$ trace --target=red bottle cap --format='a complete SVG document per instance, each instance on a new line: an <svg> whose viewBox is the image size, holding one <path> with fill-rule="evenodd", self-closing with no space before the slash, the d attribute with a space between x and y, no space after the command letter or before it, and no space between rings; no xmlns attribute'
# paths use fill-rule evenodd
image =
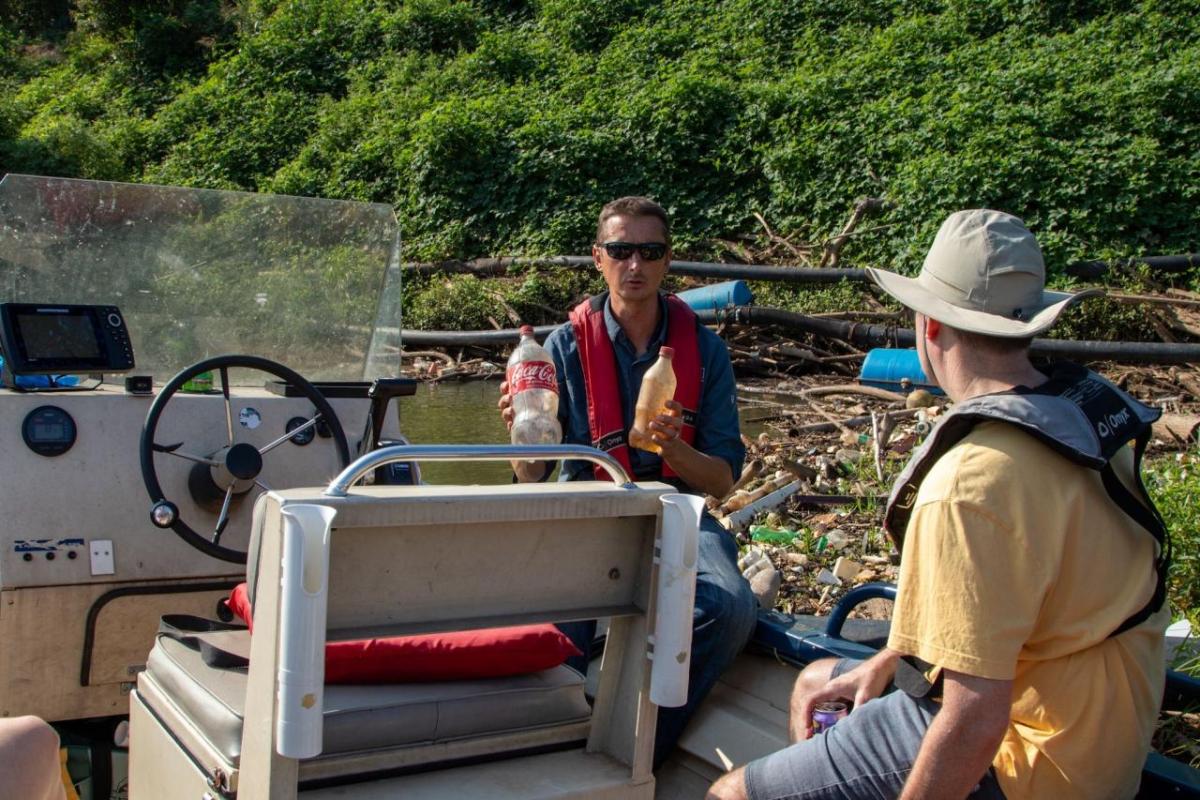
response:
<svg viewBox="0 0 1200 800"><path fill-rule="evenodd" d="M534 335L534 329L532 325L522 325L519 330L521 336L530 336Z"/></svg>
<svg viewBox="0 0 1200 800"><path fill-rule="evenodd" d="M670 359L672 359L675 353L674 347L669 346L662 346L660 349L660 357L664 357Z"/></svg>

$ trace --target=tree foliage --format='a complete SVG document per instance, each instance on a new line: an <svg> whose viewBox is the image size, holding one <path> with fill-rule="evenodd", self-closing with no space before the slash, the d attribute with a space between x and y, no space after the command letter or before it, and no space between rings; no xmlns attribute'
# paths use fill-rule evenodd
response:
<svg viewBox="0 0 1200 800"><path fill-rule="evenodd" d="M836 231L859 195L884 196L891 209L872 223L888 226L854 242L855 262L914 269L943 215L965 205L999 207L1024 217L1043 242L1053 274L1071 259L1199 250L1195 211L1200 195L1200 4L1193 0L909 0L279 0L135 2L76 0L65 41L53 38L56 5L7 0L0 10L0 163L4 170L304 194L392 203L401 221L408 257L423 259L514 253L579 252L589 241L597 206L615 195L646 192L675 214L678 251L699 258L722 251L717 241L760 230L756 212L787 237L816 240Z"/></svg>

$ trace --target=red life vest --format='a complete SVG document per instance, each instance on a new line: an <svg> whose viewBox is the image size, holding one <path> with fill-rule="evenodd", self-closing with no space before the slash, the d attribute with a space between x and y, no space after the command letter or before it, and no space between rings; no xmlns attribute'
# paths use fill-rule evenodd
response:
<svg viewBox="0 0 1200 800"><path fill-rule="evenodd" d="M616 357L605 324L603 311L608 292L578 304L569 314L585 379L589 427L593 445L613 456L633 475L620 395ZM666 343L676 351L672 362L677 382L674 399L684 407L681 438L690 445L694 442L696 421L700 400L702 373L696 315L686 303L672 294L664 294L668 311ZM662 471L663 477L675 477L675 473L663 459ZM610 479L601 466L595 466L596 479Z"/></svg>

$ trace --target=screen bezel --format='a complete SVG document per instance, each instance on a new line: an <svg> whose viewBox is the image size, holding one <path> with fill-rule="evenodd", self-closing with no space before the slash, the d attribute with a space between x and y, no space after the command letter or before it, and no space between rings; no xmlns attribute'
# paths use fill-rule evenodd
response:
<svg viewBox="0 0 1200 800"><path fill-rule="evenodd" d="M114 354L109 337L103 327L104 309L97 306L81 305L21 304L8 303L0 305L0 342L5 360L5 369L14 374L55 374L118 371L128 368L113 362ZM83 317L89 321L98 353L97 357L30 357L20 319L29 316L70 316Z"/></svg>

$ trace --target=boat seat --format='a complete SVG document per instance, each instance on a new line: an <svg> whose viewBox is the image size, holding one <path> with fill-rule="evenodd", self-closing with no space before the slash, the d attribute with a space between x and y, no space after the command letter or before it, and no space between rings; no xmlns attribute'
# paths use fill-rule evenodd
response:
<svg viewBox="0 0 1200 800"><path fill-rule="evenodd" d="M219 649L250 657L248 668L211 667L189 643L160 634L131 698L131 769L143 798L209 794L246 800L290 800L302 792L367 792L361 796L398 796L405 786L434 781L452 795L459 769L480 769L504 785L481 779L476 797L536 798L543 775L551 797L652 798L654 720L649 647L659 571L654 555L667 485L585 482L567 487L551 485L470 487L396 486L358 487L347 497L329 496L317 488L265 492L259 532L249 565L256 592L253 633L217 631L200 634ZM530 674L489 679L374 685L325 685L319 694L284 696L284 634L309 623L297 615L305 598L324 596L328 606L310 635L316 647L332 641L601 618L612 620L593 704L586 700L584 678L566 665ZM285 541L297 545L325 579L319 595L288 591L284 578L311 573L285 571ZM293 514L325 518L324 527L298 528ZM300 748L284 741L298 730L307 738Z"/></svg>
<svg viewBox="0 0 1200 800"><path fill-rule="evenodd" d="M584 695L582 676L567 666L509 678L400 684L327 686L324 695L324 759L359 751L452 741L476 736L559 729L562 735L542 737L543 743L579 740L578 723L586 723L591 712ZM181 716L189 720L197 732L228 766L237 767L240 761L248 668L220 668L207 665L199 652L167 636L160 636L148 659L142 682L146 703L158 716ZM248 633L225 634L220 647L236 652L240 646L249 649Z"/></svg>

